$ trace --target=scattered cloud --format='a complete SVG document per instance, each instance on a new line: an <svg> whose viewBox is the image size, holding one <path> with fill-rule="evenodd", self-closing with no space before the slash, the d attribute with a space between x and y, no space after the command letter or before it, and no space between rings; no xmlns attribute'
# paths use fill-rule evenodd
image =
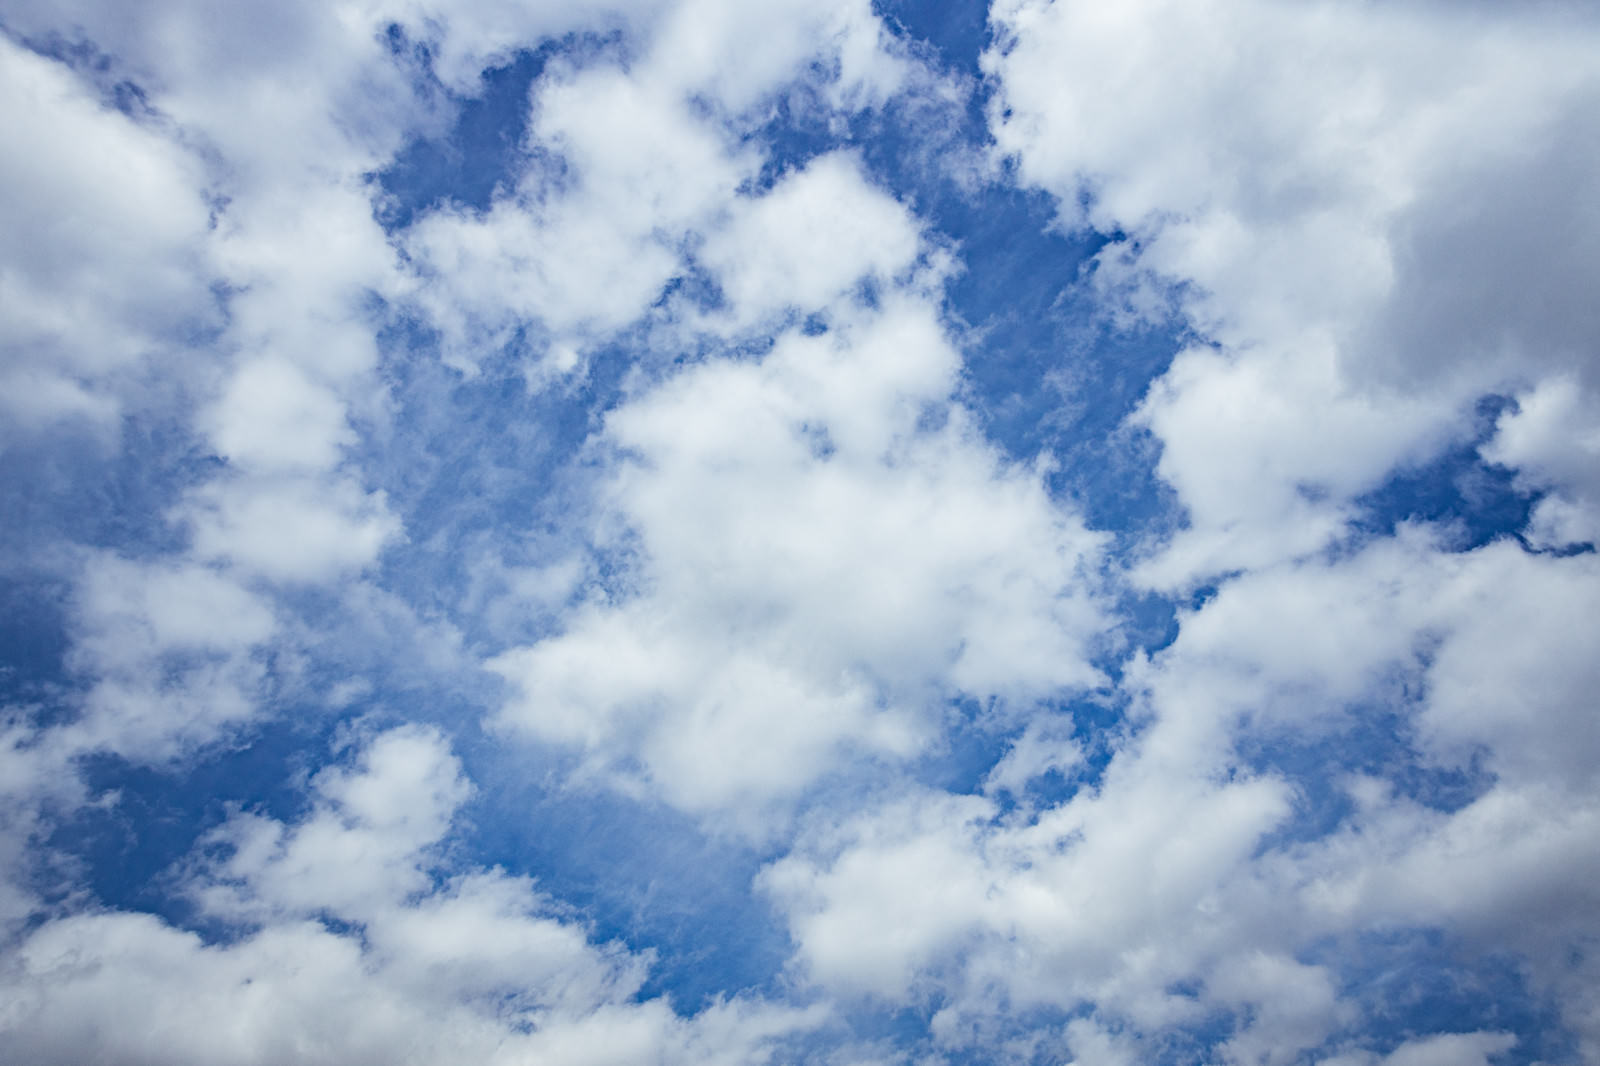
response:
<svg viewBox="0 0 1600 1066"><path fill-rule="evenodd" d="M1596 378L1600 24L1586 5L996 2L984 12L918 2L667 0L549 5L393 0L235 11L183 0L141 6L0 0L1 177L0 533L0 1059L34 1062L1220 1063L1229 1066L1552 1066L1600 1058L1600 736L1592 617L1600 598L1600 378Z"/></svg>

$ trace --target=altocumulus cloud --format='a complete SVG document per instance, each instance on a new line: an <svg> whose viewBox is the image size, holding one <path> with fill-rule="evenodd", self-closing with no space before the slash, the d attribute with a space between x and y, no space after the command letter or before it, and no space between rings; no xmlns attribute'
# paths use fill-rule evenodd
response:
<svg viewBox="0 0 1600 1066"><path fill-rule="evenodd" d="M1228 1066L1495 1066L1600 1062L1600 564L1600 197L1600 21L1591 5L994 0L992 6L856 0L278 4L0 0L0 468L0 645L0 1059L42 1063L1216 1063Z"/></svg>

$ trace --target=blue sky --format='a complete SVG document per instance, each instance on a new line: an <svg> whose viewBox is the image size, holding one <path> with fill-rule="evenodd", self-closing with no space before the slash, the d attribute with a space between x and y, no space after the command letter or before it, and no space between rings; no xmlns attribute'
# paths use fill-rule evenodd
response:
<svg viewBox="0 0 1600 1066"><path fill-rule="evenodd" d="M0 0L0 233L0 704L0 1059L44 1063L676 1063L1471 1066L1600 1062L1600 654L1600 474L1600 210L1600 23L1588 5L1172 3L621 0L559 5L402 0L240 6Z"/></svg>

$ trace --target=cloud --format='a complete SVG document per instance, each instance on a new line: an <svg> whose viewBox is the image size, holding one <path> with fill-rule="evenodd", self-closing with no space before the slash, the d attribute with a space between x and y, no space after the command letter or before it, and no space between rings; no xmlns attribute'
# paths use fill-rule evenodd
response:
<svg viewBox="0 0 1600 1066"><path fill-rule="evenodd" d="M726 226L710 234L700 259L720 279L733 323L748 326L791 308L807 313L827 307L864 279L885 285L912 268L920 249L917 228L901 206L886 196L874 195L854 161L836 152L810 161L804 169L787 177L762 196L739 199Z"/></svg>
<svg viewBox="0 0 1600 1066"><path fill-rule="evenodd" d="M253 717L266 670L258 654L273 637L278 626L272 606L239 582L212 569L185 562L133 561L106 554L89 558L82 572L77 605L77 638L72 653L73 666L91 682L80 717L67 728L68 748L78 752L105 752L140 761L164 761L215 740L227 730Z"/></svg>
<svg viewBox="0 0 1600 1066"><path fill-rule="evenodd" d="M363 493L354 481L343 479L308 483L289 480L251 479L215 482L195 491L177 514L192 526L195 552L200 558L232 564L245 572L289 582L325 580L372 564L385 542L398 533L400 524L388 511L381 493Z"/></svg>
<svg viewBox="0 0 1600 1066"><path fill-rule="evenodd" d="M1577 543L1593 543L1600 538L1600 485L1593 460L1600 448L1600 425L1586 401L1584 390L1571 376L1546 379L1519 397L1516 409L1499 417L1496 437L1482 450L1487 460L1518 470L1518 482L1526 491L1544 491L1529 521L1529 537L1536 545L1556 547Z"/></svg>
<svg viewBox="0 0 1600 1066"><path fill-rule="evenodd" d="M1596 216L1573 176L1592 170L1595 24L1572 8L1551 8L1514 21L1486 12L1413 5L1375 11L1238 2L1202 12L1154 0L1105 12L1084 4L1039 4L1018 0L990 12L1001 42L984 60L1002 87L989 116L1000 150L1016 158L1019 175L1059 198L1062 224L1126 235L1098 258L1107 298L1154 287L1171 291L1180 311L1216 347L1192 346L1154 386L1136 418L1164 443L1160 472L1178 491L1191 522L1144 574L1156 584L1172 584L1312 551L1339 532L1353 498L1461 436L1472 401L1488 392L1516 390L1587 366L1594 312L1573 285L1596 268Z"/></svg>
<svg viewBox="0 0 1600 1066"><path fill-rule="evenodd" d="M1100 538L1047 496L1036 473L1009 465L979 438L966 408L952 401L958 358L915 280L884 292L877 308L860 307L847 295L852 279L907 271L918 244L904 211L837 159L826 157L766 195L756 229L731 228L750 241L726 269L740 301L771 299L769 276L818 278L783 290L799 299L830 300L834 328L821 334L787 333L760 359L714 358L684 369L610 414L599 442L609 471L596 489L595 542L635 559L614 589L577 606L550 640L501 654L489 665L514 685L500 723L546 740L576 745L596 772L633 779L687 810L728 812L792 798L853 752L899 761L927 747L949 698L1031 702L1100 683L1088 659L1106 624L1093 585ZM842 218L868 217L896 239L835 242L823 273L809 243L794 248L765 239L770 226L812 227L817 189L827 189Z"/></svg>
<svg viewBox="0 0 1600 1066"><path fill-rule="evenodd" d="M156 129L108 108L65 67L0 36L0 90L8 151L0 165L10 194L0 212L0 223L10 235L0 261L0 295L8 309L0 337L7 354L2 401L12 424L7 436L75 416L106 424L118 414L120 389L137 380L146 360L173 354L175 334L213 328L217 317L207 288L213 267L201 243L208 224L204 168Z"/></svg>
<svg viewBox="0 0 1600 1066"><path fill-rule="evenodd" d="M838 830L825 829L764 871L761 883L788 918L800 974L838 992L904 1004L935 995L982 1034L999 1014L1045 1006L1071 1010L1090 1004L1152 1030L1199 1020L1202 1005L1172 987L1205 975L1228 951L1244 917L1227 903L1242 866L1262 836L1287 816L1289 796L1282 783L1262 778L1214 788L1201 779L1174 777L1173 768L1134 765L1118 772L1097 795L1086 790L1035 820L1007 819L990 802L971 797L924 794L865 812Z"/></svg>
<svg viewBox="0 0 1600 1066"><path fill-rule="evenodd" d="M1358 1052L1322 1060L1321 1066L1429 1066L1451 1064L1488 1064L1493 1057L1511 1049L1517 1041L1509 1033L1481 1032L1443 1034L1408 1041L1386 1056Z"/></svg>
<svg viewBox="0 0 1600 1066"><path fill-rule="evenodd" d="M572 371L581 353L646 314L673 279L685 276L710 235L703 255L739 289L728 294L735 301L753 298L752 288L799 283L794 298L822 302L836 294L812 290L829 284L825 227L773 232L779 209L768 206L741 211L731 224L747 231L718 240L736 191L757 177L760 155L741 143L763 118L757 105L819 78L826 106L845 108L883 99L900 86L913 66L896 51L865 3L767 5L757 17L743 5L706 0L642 18L633 44L641 54L622 67L603 61L578 68L554 62L534 85L522 167L485 213L446 205L412 227L406 244L418 276L413 298L440 334L446 362L468 373L525 331L537 380ZM797 237L813 242L810 258L789 248L781 260L789 274L774 275L775 260L728 264L757 241ZM813 200L811 215L832 215L830 167L815 166L786 195ZM879 220L830 218L834 234L865 242L875 234L849 225ZM906 247L902 244L883 250L890 259Z"/></svg>
<svg viewBox="0 0 1600 1066"><path fill-rule="evenodd" d="M903 1003L934 998L945 1002L954 1034L1037 1004L1095 1011L1150 1035L1193 1024L1215 1010L1248 1007L1252 1019L1221 1047L1227 1062L1287 1062L1357 1024L1361 1010L1328 968L1303 961L1322 938L1415 927L1440 928L1521 956L1538 981L1560 992L1569 1020L1583 1032L1594 998L1580 989L1589 964L1553 946L1585 939L1596 865L1591 747L1597 733L1582 722L1593 670L1561 634L1583 632L1572 620L1532 625L1523 608L1548 615L1594 601L1593 567L1527 554L1509 542L1458 555L1417 534L1346 559L1238 578L1183 623L1177 642L1129 678L1146 692L1146 719L1116 750L1098 782L1075 762L1032 759L1033 773L1062 772L1071 795L1056 806L1003 808L990 799L931 793L890 801L835 827L819 820L792 853L768 866L759 882L784 914L797 947L796 974L839 994ZM1422 765L1487 769L1494 781L1459 810L1439 810L1374 777L1348 780L1356 812L1332 834L1298 842L1299 788L1274 767L1271 752L1302 744L1337 778L1358 750L1353 736L1363 715L1398 715ZM1029 733L995 771L1024 793Z"/></svg>
<svg viewBox="0 0 1600 1066"><path fill-rule="evenodd" d="M1596 672L1587 623L1600 596L1594 337L1595 20L1576 5L1327 5L996 2L992 40L918 5L680 1L549 6L380 0L225 14L187 0L142 8L7 0L0 46L12 242L3 253L7 498L50 521L7 566L0 699L0 1058L42 1062L1139 1062L1367 1066L1580 1059L1600 1054ZM1092 452L1040 387L1117 378L1105 453L1153 437L1174 513L1135 513L1059 457ZM419 213L389 211L386 169L420 138L474 171L497 143L486 205L431 188ZM1041 308L1034 349L1012 356L979 325ZM1124 358L1131 336L1172 358L1150 382ZM1006 396L1035 394L1043 422L1022 429ZM1008 238L1051 215L1065 234L1025 243ZM1380 502L1415 481L1426 502Z"/></svg>
<svg viewBox="0 0 1600 1066"><path fill-rule="evenodd" d="M757 11L731 0L693 0L673 7L658 27L647 80L658 78L680 91L711 99L730 115L740 114L764 102L777 86L806 77L811 66L822 66L826 76L824 91L834 106L854 111L893 92L908 72L909 63L900 55L871 5L861 0L833 0L823 4L784 0Z"/></svg>
<svg viewBox="0 0 1600 1066"><path fill-rule="evenodd" d="M472 787L437 732L403 726L365 739L350 766L325 770L314 780L312 809L292 827L259 815L237 814L213 834L191 875L190 889L205 913L242 925L231 939L209 942L145 914L92 910L45 921L19 943L3 979L8 1007L0 1028L0 1047L8 1056L43 1063L101 1060L186 1063L355 1062L527 1061L530 1056L578 1063L766 1061L773 1040L815 1023L815 1016L749 1001L724 1001L684 1019L661 1000L637 998L647 961L616 945L591 945L581 928L556 916L531 883L496 870L469 870L436 880L439 843Z"/></svg>
<svg viewBox="0 0 1600 1066"><path fill-rule="evenodd" d="M219 455L242 467L265 470L324 469L337 465L341 449L355 441L342 405L331 391L311 380L299 367L281 358L265 357L240 366L217 403L212 418Z"/></svg>
<svg viewBox="0 0 1600 1066"><path fill-rule="evenodd" d="M469 369L507 343L519 328L542 327L557 345L580 345L621 328L645 313L669 280L683 270L682 249L755 168L754 156L736 150L718 130L695 118L688 101L607 65L548 79L537 87L528 146L556 156L562 169L558 183L536 168L481 216L457 207L433 212L411 228L407 244L421 276L415 298L441 333L446 362Z"/></svg>

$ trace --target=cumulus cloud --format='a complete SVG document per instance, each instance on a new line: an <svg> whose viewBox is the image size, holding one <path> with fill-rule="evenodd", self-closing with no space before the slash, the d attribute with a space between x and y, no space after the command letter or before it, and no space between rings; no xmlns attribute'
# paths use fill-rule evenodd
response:
<svg viewBox="0 0 1600 1066"><path fill-rule="evenodd" d="M1513 1047L1516 1041L1510 1034L1483 1031L1457 1034L1444 1034L1408 1041L1389 1054L1381 1056L1368 1053L1345 1054L1322 1060L1324 1066L1367 1066L1374 1063L1383 1066L1432 1066L1436 1064L1474 1064L1489 1063L1493 1057Z"/></svg>
<svg viewBox="0 0 1600 1066"><path fill-rule="evenodd" d="M204 167L159 131L108 108L65 67L0 36L0 91L8 150L0 164L8 194L0 221L9 235L0 265L0 297L8 308L0 337L7 354L3 394L12 433L74 416L107 423L119 413L117 379L132 375L142 360L172 354L174 333L213 328L217 317L207 288L213 267L201 240L208 225Z"/></svg>
<svg viewBox="0 0 1600 1066"><path fill-rule="evenodd" d="M210 568L184 562L139 562L106 555L90 559L83 573L78 606L78 639L73 652L75 666L92 681L81 717L72 727L74 749L109 752L135 759L158 761L217 738L226 728L252 717L265 669L257 653L272 637L277 624L270 604L237 581Z"/></svg>
<svg viewBox="0 0 1600 1066"><path fill-rule="evenodd" d="M440 333L448 363L469 372L520 333L532 333L534 379L574 370L580 354L645 313L700 255L736 289L725 294L737 305L776 297L772 286L788 284L787 300L824 302L836 293L812 291L831 284L829 237L864 243L875 237L874 219L839 216L850 195L829 202L833 168L814 165L805 180L788 184L786 198L811 200L810 218L765 196L727 216L735 191L756 179L762 158L743 143L768 115L762 108L798 86L818 95L817 106L841 114L888 98L910 79L931 77L886 34L867 4L855 1L766 5L758 13L742 4L702 0L637 16L637 56L623 65L603 62L575 69L556 63L534 84L522 172L499 191L487 212L446 205L412 228L407 245L419 277L414 299ZM811 242L809 257L794 244L775 260L742 263L728 272L727 256L744 254L760 240ZM744 326L761 308L740 306L735 313ZM716 235L730 225L737 233L722 239ZM771 230L782 221L801 229ZM891 260L903 245L882 250Z"/></svg>
<svg viewBox="0 0 1600 1066"><path fill-rule="evenodd" d="M1096 279L1111 300L1150 306L1150 289L1171 291L1178 310L1219 347L1197 346L1179 355L1136 416L1165 444L1160 471L1178 491L1191 521L1147 572L1154 583L1180 582L1314 550L1341 529L1350 499L1376 486L1396 466L1419 461L1462 434L1463 413L1483 393L1519 390L1588 367L1595 337L1592 303L1578 293L1596 263L1596 215L1573 176L1592 170L1595 23L1573 7L1497 13L1424 4L1365 10L1239 2L1203 11L1161 2L1122 5L1113 13L1082 4L1041 4L1018 0L991 11L1000 42L985 61L1002 86L990 119L1000 150L1016 158L1019 175L1060 198L1060 222L1120 236L1098 259Z"/></svg>
<svg viewBox="0 0 1600 1066"><path fill-rule="evenodd" d="M1599 1055L1600 732L1593 716L1600 397L1595 375L1597 24L1579 5L1303 4L996 0L988 37L910 4L689 1L554 5L385 0L223 13L187 0L142 7L0 0L5 201L0 454L25 513L51 519L5 567L0 751L0 1057L33 1062L1216 1062L1234 1066L1368 1066L1587 1061ZM1113 445L1154 438L1150 514L1095 499L1064 412L1015 433L1005 396L1117 376L1131 335L1171 356L1106 404ZM424 143L488 167L476 137L503 147L478 193L390 187L395 159ZM236 765L273 780L274 798L219 801L207 788ZM1023 359L990 330L1016 303L1043 311ZM1448 503L1384 508L1402 473Z"/></svg>
<svg viewBox="0 0 1600 1066"><path fill-rule="evenodd" d="M1577 609L1596 600L1593 566L1528 554L1506 542L1459 556L1415 534L1337 563L1308 563L1235 581L1185 623L1176 643L1131 677L1145 689L1148 718L1094 783L1080 764L1030 755L1039 740L1026 736L995 771L1016 792L1027 773L1064 772L1077 791L1058 807L1003 809L992 800L930 793L889 803L837 828L821 824L762 875L761 884L788 917L799 975L843 994L903 1003L937 995L947 1004L953 1042L986 1038L995 1013L1048 1003L1070 1011L1091 1005L1104 1016L1155 1034L1198 1021L1211 1011L1248 1009L1253 1020L1221 1049L1228 1062L1286 1062L1347 1030L1360 1013L1326 968L1301 961L1320 939L1359 930L1447 927L1485 946L1520 951L1538 982L1562 991L1571 1023L1588 1031L1587 953L1565 954L1557 943L1588 943L1596 862L1589 660L1562 638L1587 644L1574 618L1541 628L1520 611ZM1447 811L1399 795L1381 778L1348 779L1355 814L1339 832L1305 842L1294 832L1297 786L1268 768L1252 768L1262 745L1309 745L1336 778L1362 716L1396 714L1423 765L1486 768L1496 782L1465 807ZM1481 596L1501 605L1494 610L1461 608Z"/></svg>
<svg viewBox="0 0 1600 1066"><path fill-rule="evenodd" d="M9 1056L41 1063L86 1061L227 1063L312 1062L519 1062L550 1057L577 1063L765 1061L775 1040L816 1021L807 1014L750 1001L723 1001L686 1020L660 1000L637 997L648 961L616 945L594 945L526 881L495 870L467 870L436 881L437 846L472 787L437 733L406 726L366 739L349 767L325 770L314 780L312 809L297 825L241 812L214 833L191 876L190 889L204 911L235 925L233 938L209 942L145 914L101 911L55 918L30 931L16 947L4 976L9 1007L0 1023L0 1046Z"/></svg>
<svg viewBox="0 0 1600 1066"><path fill-rule="evenodd" d="M696 118L687 100L611 67L575 71L538 88L529 144L559 156L565 174L556 189L546 188L547 176L536 170L482 215L451 207L434 213L413 228L408 240L423 280L416 297L443 335L447 361L466 369L510 340L516 329L539 325L568 347L616 330L642 315L682 267L682 248L748 177L757 161L747 153L735 153L719 130Z"/></svg>
<svg viewBox="0 0 1600 1066"><path fill-rule="evenodd" d="M1483 449L1485 458L1516 470L1519 483L1529 491L1544 491L1530 519L1528 533L1533 544L1549 547L1595 542L1600 534L1600 486L1596 479L1596 455L1600 450L1600 425L1586 399L1584 388L1571 376L1546 379L1519 397L1516 409L1501 416L1496 437Z"/></svg>
<svg viewBox="0 0 1600 1066"><path fill-rule="evenodd" d="M1534 555L1508 539L1462 553L1448 531L1405 527L1360 549L1350 545L1366 492L1474 436L1473 406L1487 396L1514 396L1480 453L1535 498L1523 543L1554 549L1590 541L1593 307L1577 292L1595 268L1594 210L1571 176L1592 169L1595 24L1571 5L1505 13L1414 4L1378 10L1234 3L1202 12L1160 2L1110 8L1022 1L991 10L997 38L984 63L999 82L990 127L1021 177L1056 196L1058 226L1095 229L1111 238L1086 275L1113 324L1174 317L1199 336L1152 385L1131 420L1162 443L1158 472L1177 492L1188 522L1133 570L1134 581L1167 589L1217 582L1216 595L1180 615L1176 642L1128 671L1135 726L1092 793L1105 798L1147 781L1136 809L1152 811L1185 775L1202 775L1201 794L1218 797L1252 779L1269 794L1312 760L1331 779L1383 752L1379 768L1347 778L1350 822L1327 837L1287 845L1313 784L1293 787L1249 825L1257 843L1219 868L1215 954L1184 952L1192 926L1154 954L1220 1003L1247 996L1240 967L1256 947L1303 960L1313 937L1358 929L1447 928L1487 950L1515 950L1535 983L1555 993L1585 1049L1595 1046L1585 952L1563 955L1556 942L1586 942L1593 848L1586 695L1593 684L1576 615L1596 600L1591 556ZM1283 1002L1250 1005L1253 1020L1221 1048L1236 1061L1272 1061L1277 1050L1335 1045L1350 1007L1280 977ZM1488 1032L1420 1040L1392 1052L1395 1061L1499 1055L1515 1041ZM1481 776L1466 802L1409 794L1394 779L1411 771ZM1126 1002L1115 1012L1157 1030L1173 1019ZM1119 1001L1103 992L1080 995L1103 1008ZM1353 1051L1347 1061L1390 1061Z"/></svg>
<svg viewBox="0 0 1600 1066"><path fill-rule="evenodd" d="M911 269L919 251L917 230L901 206L888 197L873 194L864 182L858 166L842 155L832 154L812 161L800 172L788 176L763 196L739 199L726 226L710 234L700 258L720 279L734 324L748 324L790 309L809 312L828 307L863 279L885 284Z"/></svg>
<svg viewBox="0 0 1600 1066"><path fill-rule="evenodd" d="M900 760L928 746L948 698L1028 702L1095 685L1101 677L1087 659L1105 622L1094 585L1099 539L1046 496L1037 473L1009 465L979 438L967 409L951 400L958 357L914 281L885 293L878 308L857 307L847 295L854 279L910 272L919 242L905 212L837 158L823 158L751 206L757 231L725 268L740 308L782 298L831 306L835 327L821 334L787 333L760 359L717 358L683 370L611 414L599 443L611 457L599 493L595 532L638 560L617 589L573 610L559 635L491 662L515 687L501 722L545 739L578 745L601 770L636 778L690 810L729 810L794 796L852 751ZM767 240L773 226L826 233L833 227L891 235L886 240L830 241L826 260L810 244ZM818 191L826 189L831 218L817 219Z"/></svg>

